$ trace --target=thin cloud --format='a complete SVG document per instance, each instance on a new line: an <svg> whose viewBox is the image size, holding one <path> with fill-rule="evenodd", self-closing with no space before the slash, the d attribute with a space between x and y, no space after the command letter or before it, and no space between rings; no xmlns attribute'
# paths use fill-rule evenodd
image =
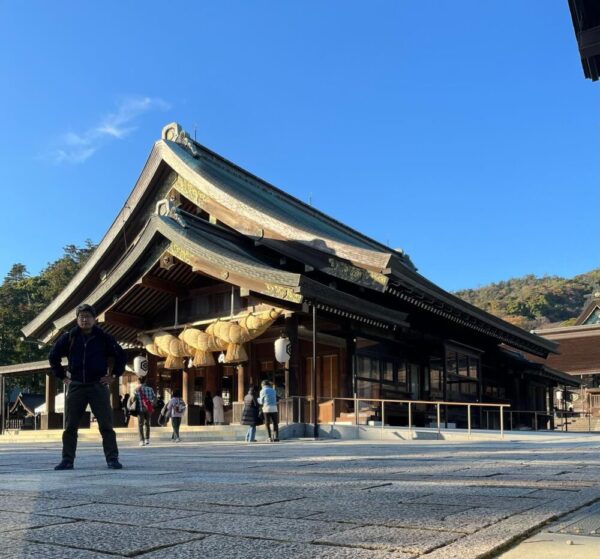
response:
<svg viewBox="0 0 600 559"><path fill-rule="evenodd" d="M72 131L67 132L60 137L55 148L51 152L48 158L56 164L68 163L73 164L83 163L96 153L105 142L115 139L123 139L137 129L136 122L142 114L155 110L167 110L170 105L160 98L142 97L125 98L119 103L116 110L102 118L98 124L81 133Z"/></svg>

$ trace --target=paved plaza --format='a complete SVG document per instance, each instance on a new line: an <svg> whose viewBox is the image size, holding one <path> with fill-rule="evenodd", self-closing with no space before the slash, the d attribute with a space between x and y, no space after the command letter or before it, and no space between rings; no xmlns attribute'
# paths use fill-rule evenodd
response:
<svg viewBox="0 0 600 559"><path fill-rule="evenodd" d="M81 444L75 471L55 472L52 467L61 459L59 444L0 444L0 558L106 559L118 557L153 559L278 557L366 559L455 558L498 557L513 544L561 521L569 514L600 498L600 438L574 435L520 441L455 443L434 441L387 443L368 441L286 441L279 443L158 443L142 448L129 442L121 444L122 471L107 470L99 444ZM577 548L572 541L560 541L565 556ZM545 556L530 552L527 557Z"/></svg>

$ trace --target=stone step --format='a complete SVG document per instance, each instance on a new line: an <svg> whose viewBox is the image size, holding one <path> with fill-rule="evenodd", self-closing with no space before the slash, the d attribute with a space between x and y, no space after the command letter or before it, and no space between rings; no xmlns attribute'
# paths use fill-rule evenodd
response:
<svg viewBox="0 0 600 559"><path fill-rule="evenodd" d="M243 440L247 431L247 426L231 425L227 426L180 426L180 436L188 440L225 441ZM19 431L10 431L0 437L0 443L31 442L58 442L62 440L62 430ZM78 441L95 442L101 439L100 434L96 426L88 429L80 429L78 433ZM117 441L137 440L139 437L137 429L121 428L116 428ZM151 439L158 440L170 440L172 432L170 427L151 427Z"/></svg>

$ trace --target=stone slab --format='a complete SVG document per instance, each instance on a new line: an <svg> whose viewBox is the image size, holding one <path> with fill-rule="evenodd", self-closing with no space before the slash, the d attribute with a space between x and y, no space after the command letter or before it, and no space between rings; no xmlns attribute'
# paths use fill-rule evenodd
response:
<svg viewBox="0 0 600 559"><path fill-rule="evenodd" d="M45 516L38 514L33 514L14 512L0 512L0 533L5 533L29 528L42 527L57 524L65 524L73 521L49 516Z"/></svg>
<svg viewBox="0 0 600 559"><path fill-rule="evenodd" d="M160 527L168 527L169 521L173 520L175 528L181 528L182 524L176 519L187 518L183 527L187 526L192 517L189 512L175 509L154 507L150 508L145 508L134 505L127 505L95 503L49 511L44 511L44 514L78 520L102 521L124 525L133 525L144 526L156 524Z"/></svg>
<svg viewBox="0 0 600 559"><path fill-rule="evenodd" d="M379 549L383 550L409 552L420 554L459 539L463 535L457 533L415 529L393 528L382 526L367 526L352 529L323 538L318 539L316 543L327 543L348 545L370 549Z"/></svg>
<svg viewBox="0 0 600 559"><path fill-rule="evenodd" d="M252 516L215 513L209 513L186 518L184 522L176 520L160 523L161 528L182 528L207 534L233 535L240 536L250 536L254 538L271 539L289 542L311 542L333 533L343 534L355 526L348 524L342 524L331 522L325 523L318 521L272 517L260 520Z"/></svg>
<svg viewBox="0 0 600 559"><path fill-rule="evenodd" d="M272 540L264 540L213 535L200 540L168 548L168 559L197 559L203 557L209 557L221 559L248 559L248 557L257 557L261 559L326 559L414 559L416 555L398 552L392 553L348 547L302 544L285 544ZM143 559L165 559L165 549L143 555Z"/></svg>
<svg viewBox="0 0 600 559"><path fill-rule="evenodd" d="M127 556L132 556L164 547L197 539L202 536L195 533L171 530L156 529L150 530L144 527L130 526L117 524L81 521L63 525L58 529L54 527L48 527L25 530L21 532L21 538L27 541L81 549L85 550L117 554Z"/></svg>
<svg viewBox="0 0 600 559"><path fill-rule="evenodd" d="M15 559L115 559L114 555L92 552L80 549L76 549L52 545L47 545L28 542L24 540L3 540L0 549L0 559Z"/></svg>

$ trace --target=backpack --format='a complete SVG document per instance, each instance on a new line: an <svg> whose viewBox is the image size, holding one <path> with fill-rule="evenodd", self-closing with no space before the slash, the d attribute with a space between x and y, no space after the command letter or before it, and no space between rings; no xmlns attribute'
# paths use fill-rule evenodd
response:
<svg viewBox="0 0 600 559"><path fill-rule="evenodd" d="M153 413L154 409L153 403L149 400L141 388L136 390L137 396L138 396L141 403L141 408L145 411L149 413Z"/></svg>
<svg viewBox="0 0 600 559"><path fill-rule="evenodd" d="M178 399L174 406L174 412L183 414L185 411L187 406L184 401L183 399L179 398Z"/></svg>

